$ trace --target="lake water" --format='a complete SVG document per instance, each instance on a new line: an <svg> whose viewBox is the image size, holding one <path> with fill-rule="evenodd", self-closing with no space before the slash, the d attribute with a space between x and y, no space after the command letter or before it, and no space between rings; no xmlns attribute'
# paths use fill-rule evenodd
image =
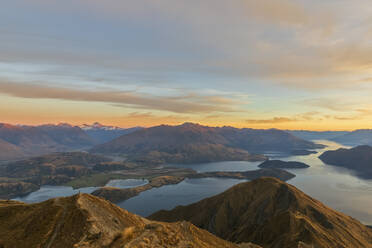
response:
<svg viewBox="0 0 372 248"><path fill-rule="evenodd" d="M306 163L312 167L305 169L294 169L288 170L297 176L288 182L313 197L333 208L349 215L361 221L366 224L372 224L372 180L365 180L355 177L351 171L337 167L324 164L318 157L322 152L329 150L334 150L345 146L332 142L323 140L315 142L327 145L326 148L318 150L319 154L312 154L304 156L291 156L275 153L266 154L273 159L279 159L287 161L298 161ZM167 185L160 188L155 188L145 192L124 202L117 204L129 211L143 216L147 216L152 213L161 209L171 209L178 205L187 205L222 192L234 185L245 180L229 179L204 178L202 179L187 179L176 185ZM259 162L251 162L240 161L236 162L223 162L188 165L171 165L175 166L195 169L200 172L215 171L242 171L258 169ZM72 195L79 192L89 193L95 190L95 187L74 190L70 187L56 186L44 186L38 191L34 192L29 195L18 200L29 202L36 202L48 199L54 197ZM147 183L141 180L132 180L113 180L108 183L109 186L124 187L132 187Z"/></svg>
<svg viewBox="0 0 372 248"><path fill-rule="evenodd" d="M366 224L372 224L372 180L364 180L357 177L349 170L324 164L318 157L322 153L327 150L334 150L345 146L325 140L314 141L328 146L323 149L318 149L318 154L312 154L304 156L291 156L275 153L266 154L272 159L280 159L286 161L297 161L304 162L312 167L305 169L288 169L297 176L287 182L295 186L309 195L321 201L332 208L349 215L361 221ZM119 204L123 208L141 215L146 216L160 209L171 209L178 205L186 205L214 195L219 193L238 183L243 182L242 180L218 179L188 179L177 185L169 185L159 188L150 190ZM187 165L171 165L175 166L195 169L200 172L213 171L242 171L258 169L259 162L233 161L235 162L223 162Z"/></svg>
<svg viewBox="0 0 372 248"><path fill-rule="evenodd" d="M32 203L44 201L56 197L61 197L70 196L79 193L91 193L100 187L87 187L76 189L71 188L73 187L63 186L54 186L44 185L37 191L31 193L26 196L22 197L15 198L14 200L23 201L23 202ZM107 183L106 186L121 188L129 188L144 185L148 183L148 180L134 179L127 179L123 180L112 180Z"/></svg>
<svg viewBox="0 0 372 248"><path fill-rule="evenodd" d="M187 205L189 204L217 194L224 191L234 185L244 181L245 180L230 179L204 178L202 179L186 179L180 183L175 185L168 185L158 188L154 188L148 191L142 192L141 194L126 201L118 204L121 207L126 209L131 212L144 216L148 216L158 210L165 209L169 210L179 205Z"/></svg>

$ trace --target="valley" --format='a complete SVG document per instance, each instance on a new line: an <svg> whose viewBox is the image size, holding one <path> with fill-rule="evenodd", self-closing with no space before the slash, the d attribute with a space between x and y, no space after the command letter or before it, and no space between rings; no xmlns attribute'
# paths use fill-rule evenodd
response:
<svg viewBox="0 0 372 248"><path fill-rule="evenodd" d="M153 163L142 161L121 161L126 157L106 157L99 155L93 158L105 158L105 162L101 161L81 168L75 165L72 170L76 175L71 175L71 167L67 171L61 162L56 168L63 166L57 170L47 165L47 170L42 167L28 172L28 178L10 177L1 178L0 190L4 198L14 198L28 200L27 195L34 191L30 201L50 199L54 196L53 185L57 186L56 190L65 196L80 192L90 193L106 185L112 180L143 179L148 180L161 176L170 176L187 178L176 185L164 185L159 188L147 188L145 192L141 191L138 195L132 195L131 199L124 197L125 201L118 201L119 205L134 212L145 216L161 209L170 209L180 204L188 204L221 192L237 183L247 180L251 180L261 176L274 176L283 180L287 180L307 193L323 201L329 205L337 209L353 215L365 223L372 223L372 211L367 207L371 199L370 194L372 187L371 182L367 180L358 180L354 177L352 172L342 168L325 165L318 157L326 151L344 147L332 142L318 139L317 144L323 144L325 148L313 149L314 153L307 155L293 155L281 152L273 152L263 154L273 160L290 161L295 161L309 165L309 168L297 169L284 168L296 177L287 175L281 178L280 173L260 173L263 171L245 173L249 171L258 170L262 161L233 161L185 164L169 163L165 164ZM31 178L36 171L48 174L37 178ZM170 197L175 194L179 194L178 200L170 201ZM142 205L149 206L144 209L135 206ZM65 174L48 175L56 172ZM44 186L49 187L47 191L43 190ZM162 194L161 198L152 196ZM346 195L350 201L343 200ZM148 204L155 201L160 204ZM189 192L184 195L180 192ZM222 187L214 187L218 184Z"/></svg>
<svg viewBox="0 0 372 248"><path fill-rule="evenodd" d="M348 147L326 140L315 140L310 150L297 148L293 150L282 149L261 151L261 155L225 145L212 145L206 141L207 150L198 145L191 149L186 147L194 145L191 143L176 149L167 151L165 157L163 148L157 145L157 141L147 149L139 153L128 152L131 148L124 153L117 151L110 153L102 152L98 154L82 151L54 153L1 164L0 192L2 198L32 203L36 203L57 197L70 196L81 193L87 193L108 200L129 211L144 217L154 214L158 211L169 211L180 205L188 205L219 194L238 184L264 177L273 177L291 184L339 211L351 215L366 224L372 224L372 213L369 207L372 182L361 178L357 179L352 171L323 163L319 158L330 151ZM198 132L212 132L215 140L215 130L203 129L206 127L188 124L179 127L187 138L192 133L197 132L196 136L205 137ZM245 240L231 240L237 242L254 241L258 244L265 245L262 240L251 237ZM145 129L140 129L130 134L136 137ZM302 237L298 244L306 243L306 237ZM179 130L176 130L176 136L179 140ZM152 150L156 145L158 150ZM254 247L253 243L247 246ZM286 243L292 243L287 239ZM345 201L346 196L349 200Z"/></svg>

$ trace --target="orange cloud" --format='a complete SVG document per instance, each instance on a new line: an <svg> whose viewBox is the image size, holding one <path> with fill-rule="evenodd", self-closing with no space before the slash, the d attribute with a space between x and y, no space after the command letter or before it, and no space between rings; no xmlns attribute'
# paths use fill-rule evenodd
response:
<svg viewBox="0 0 372 248"><path fill-rule="evenodd" d="M298 120L294 118L280 117L275 117L271 119L250 119L246 120L247 123L252 124L271 124L284 123L293 122L297 122Z"/></svg>
<svg viewBox="0 0 372 248"><path fill-rule="evenodd" d="M54 99L89 102L102 102L126 107L156 110L167 111L177 113L199 113L222 112L235 112L234 107L231 105L232 101L228 100L221 100L221 97L216 98L212 97L204 97L199 95L195 95L176 97L164 97L154 96L132 92L116 91L87 91L74 89L22 83L4 82L0 82L0 93L17 97L37 99Z"/></svg>

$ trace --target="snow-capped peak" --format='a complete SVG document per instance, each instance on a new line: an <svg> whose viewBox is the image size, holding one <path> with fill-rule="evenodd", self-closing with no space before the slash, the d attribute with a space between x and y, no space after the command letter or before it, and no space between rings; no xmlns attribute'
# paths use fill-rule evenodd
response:
<svg viewBox="0 0 372 248"><path fill-rule="evenodd" d="M94 122L96 123L90 124L92 125L84 124L79 127L84 130L122 130L123 128L112 126L107 126L102 124L98 122Z"/></svg>

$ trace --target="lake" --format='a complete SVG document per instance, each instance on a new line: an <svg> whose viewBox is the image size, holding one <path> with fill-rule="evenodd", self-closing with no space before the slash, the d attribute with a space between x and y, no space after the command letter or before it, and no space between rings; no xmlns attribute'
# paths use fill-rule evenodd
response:
<svg viewBox="0 0 372 248"><path fill-rule="evenodd" d="M317 199L334 209L349 215L361 221L366 224L372 224L372 180L364 180L357 177L349 170L324 164L318 157L322 153L327 150L334 150L342 147L349 148L336 143L325 140L314 141L328 146L323 149L318 149L318 154L312 154L304 156L289 156L284 154L272 153L266 154L272 159L280 159L286 161L295 161L304 162L312 167L305 169L287 169L297 176L287 182L292 184L312 197ZM140 215L146 216L160 209L171 209L178 205L186 205L214 195L219 193L238 183L243 182L242 180L218 179L188 179L177 185L168 185L161 188L149 190L118 205ZM199 172L216 171L242 171L258 169L259 162L233 161L235 162L222 162L186 165L170 165L179 167L192 168Z"/></svg>
<svg viewBox="0 0 372 248"><path fill-rule="evenodd" d="M366 224L372 224L372 180L365 180L355 177L351 171L345 169L324 164L318 157L323 152L327 150L334 150L345 146L325 140L314 141L328 146L323 149L318 149L319 154L312 154L304 156L289 156L284 154L272 153L265 154L272 159L279 159L287 161L297 161L304 162L312 167L305 169L288 169L297 176L287 182L295 186L314 198L318 199L330 207L349 215L361 221ZM145 192L124 202L117 204L129 211L143 216L147 216L152 213L161 209L171 209L178 205L187 205L222 192L234 185L245 181L233 179L203 178L201 179L187 179L176 185L167 185L160 188L155 188ZM53 197L73 195L79 192L90 193L96 189L95 187L83 188L74 190L70 187L58 186L43 186L39 190L17 200L28 202L39 202ZM259 162L233 161L235 162L226 162L210 163L187 165L169 165L174 166L194 169L200 172L215 171L242 171L258 169ZM118 187L134 187L147 183L146 181L134 179L127 180L112 180L106 185Z"/></svg>
<svg viewBox="0 0 372 248"><path fill-rule="evenodd" d="M32 203L44 201L56 197L61 197L70 196L79 193L91 193L100 187L87 187L76 189L71 188L73 187L65 186L54 186L44 185L38 190L27 195L23 197L18 197L12 200L24 201L22 202ZM122 188L128 188L135 187L147 184L149 180L135 179L127 179L123 180L110 180L106 185L106 186Z"/></svg>

